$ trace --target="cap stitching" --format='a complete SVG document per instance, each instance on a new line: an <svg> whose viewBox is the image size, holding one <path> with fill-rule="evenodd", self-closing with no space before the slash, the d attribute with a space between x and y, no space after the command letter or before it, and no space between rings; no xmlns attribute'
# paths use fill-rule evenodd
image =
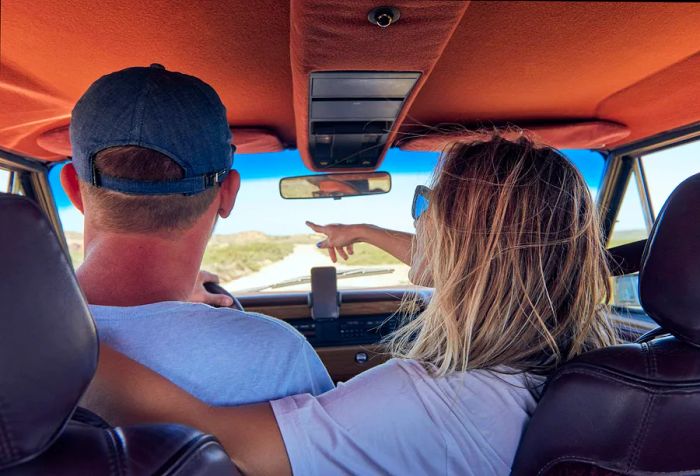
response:
<svg viewBox="0 0 700 476"><path fill-rule="evenodd" d="M132 127L130 133L135 135L137 138L137 142L135 145L141 146L142 138L142 132L145 114L146 100L150 96L151 88L150 77L153 72L149 70L146 75L146 82L136 102L134 110L134 117L132 121Z"/></svg>

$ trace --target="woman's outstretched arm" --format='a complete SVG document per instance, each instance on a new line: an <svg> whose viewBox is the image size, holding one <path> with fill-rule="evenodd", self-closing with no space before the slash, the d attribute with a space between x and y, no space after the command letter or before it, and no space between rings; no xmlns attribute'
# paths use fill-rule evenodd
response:
<svg viewBox="0 0 700 476"><path fill-rule="evenodd" d="M102 344L97 373L83 399L81 404L117 426L140 423L180 423L216 435L241 472L252 475L276 475L291 474L291 468L282 437L270 404L265 403L235 407L211 407L181 389L165 378L107 346Z"/></svg>
<svg viewBox="0 0 700 476"><path fill-rule="evenodd" d="M364 224L354 224L350 225L340 224L320 225L307 221L306 224L315 232L326 235L326 239L317 244L321 248L327 249L333 262L337 261L338 254L346 261L353 252L353 244L365 242L382 249L407 265L411 265L411 255L415 235L409 233L387 229L372 225Z"/></svg>

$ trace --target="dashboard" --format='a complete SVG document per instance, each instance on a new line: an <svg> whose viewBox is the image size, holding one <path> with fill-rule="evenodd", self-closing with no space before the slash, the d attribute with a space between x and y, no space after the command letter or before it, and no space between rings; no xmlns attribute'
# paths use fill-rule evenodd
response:
<svg viewBox="0 0 700 476"><path fill-rule="evenodd" d="M339 291L339 316L333 319L312 318L311 293L295 293L243 295L238 297L246 310L273 316L290 324L306 337L314 347L335 382L345 381L366 370L387 361L390 357L379 343L406 318L399 312L404 300L418 297L426 304L432 296L432 289L422 288L418 290L394 289ZM653 323L631 317L613 308L609 315L619 330L621 338L626 341L633 341L646 332L656 327Z"/></svg>
<svg viewBox="0 0 700 476"><path fill-rule="evenodd" d="M381 348L380 342L395 329L406 317L399 312L404 301L418 297L421 302L428 302L433 292L429 289L412 290L398 289L379 289L375 290L350 290L337 292L338 312L336 318L323 315L314 315L314 293L296 293L239 295L238 299L247 311L262 313L283 320L294 327L307 338L319 355L334 381L344 381L367 369L385 362L389 357Z"/></svg>

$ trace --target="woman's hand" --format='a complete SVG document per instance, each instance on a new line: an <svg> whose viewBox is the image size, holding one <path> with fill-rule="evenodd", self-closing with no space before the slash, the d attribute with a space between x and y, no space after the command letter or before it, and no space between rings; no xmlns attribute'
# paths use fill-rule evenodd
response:
<svg viewBox="0 0 700 476"><path fill-rule="evenodd" d="M353 244L362 242L375 246L385 251L404 263L411 266L411 255L413 246L414 234L391 230L368 224L354 224L350 225L340 224L333 224L322 226L306 220L306 225L316 232L326 235L326 239L316 244L320 248L327 249L331 260L335 263L339 254L345 261L354 253Z"/></svg>
<svg viewBox="0 0 700 476"><path fill-rule="evenodd" d="M189 299L190 302L203 303L219 307L230 307L233 303L230 297L222 294L214 294L207 291L204 286L204 283L208 282L219 283L219 277L215 274L204 270L200 270L194 287Z"/></svg>
<svg viewBox="0 0 700 476"><path fill-rule="evenodd" d="M340 224L318 225L307 220L305 224L317 233L325 235L327 237L316 245L320 248L327 249L331 260L336 264L338 255L347 261L350 255L354 254L353 244L362 241L363 230L368 225L350 225Z"/></svg>

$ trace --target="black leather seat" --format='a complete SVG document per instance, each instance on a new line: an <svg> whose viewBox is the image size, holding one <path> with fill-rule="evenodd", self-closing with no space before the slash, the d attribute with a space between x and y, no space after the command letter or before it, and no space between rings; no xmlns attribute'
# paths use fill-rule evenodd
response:
<svg viewBox="0 0 700 476"><path fill-rule="evenodd" d="M36 474L45 475L224 475L237 474L235 467L215 438L184 426L166 424L111 428L98 417L76 407L96 369L99 346L95 326L69 264L52 229L41 211L30 201L22 197L0 194L0 340L0 475Z"/></svg>
<svg viewBox="0 0 700 476"><path fill-rule="evenodd" d="M522 440L513 468L513 475L585 474L590 475L615 474L700 474L700 173L680 184L666 202L652 230L640 265L639 288L641 302L645 310L670 336L661 336L647 342L614 346L585 354L565 365L552 376Z"/></svg>

